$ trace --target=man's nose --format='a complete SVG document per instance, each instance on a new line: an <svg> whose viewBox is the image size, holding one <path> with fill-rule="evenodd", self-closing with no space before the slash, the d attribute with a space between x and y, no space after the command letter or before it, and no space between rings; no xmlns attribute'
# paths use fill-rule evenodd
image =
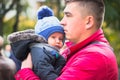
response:
<svg viewBox="0 0 120 80"><path fill-rule="evenodd" d="M65 24L64 16L60 22L60 23L64 28Z"/></svg>

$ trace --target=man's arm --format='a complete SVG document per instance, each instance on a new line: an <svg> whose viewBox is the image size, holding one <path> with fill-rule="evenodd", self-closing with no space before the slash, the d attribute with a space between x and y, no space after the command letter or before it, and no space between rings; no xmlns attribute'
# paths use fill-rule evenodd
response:
<svg viewBox="0 0 120 80"><path fill-rule="evenodd" d="M25 80L40 80L40 79L32 70L32 65L31 54L28 54L27 58L23 61L22 61L21 65L21 69L15 74L15 79L18 80L22 80L20 79Z"/></svg>
<svg viewBox="0 0 120 80"><path fill-rule="evenodd" d="M15 80L40 80L40 78L36 75L34 73L32 70L33 69L28 68L24 68L20 70L15 74Z"/></svg>

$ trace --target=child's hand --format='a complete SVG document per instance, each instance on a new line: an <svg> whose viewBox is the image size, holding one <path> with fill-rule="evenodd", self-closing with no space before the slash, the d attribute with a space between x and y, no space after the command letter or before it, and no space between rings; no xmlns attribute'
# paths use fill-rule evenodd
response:
<svg viewBox="0 0 120 80"><path fill-rule="evenodd" d="M27 57L23 62L22 60L21 69L25 68L29 68L32 69L32 63L31 54L29 53Z"/></svg>

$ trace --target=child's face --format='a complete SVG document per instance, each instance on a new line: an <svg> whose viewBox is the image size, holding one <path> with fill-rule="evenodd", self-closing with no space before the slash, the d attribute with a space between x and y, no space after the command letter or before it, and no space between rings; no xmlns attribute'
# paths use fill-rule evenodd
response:
<svg viewBox="0 0 120 80"><path fill-rule="evenodd" d="M53 33L53 34L49 36L48 40L48 44L52 46L59 48L58 49L62 48L63 44L64 36L62 33L57 32Z"/></svg>

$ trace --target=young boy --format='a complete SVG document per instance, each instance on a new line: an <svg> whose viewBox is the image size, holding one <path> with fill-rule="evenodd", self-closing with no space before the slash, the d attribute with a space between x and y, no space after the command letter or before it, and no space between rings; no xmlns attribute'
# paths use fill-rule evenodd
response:
<svg viewBox="0 0 120 80"><path fill-rule="evenodd" d="M8 38L11 43L10 43L14 54L19 60L23 61L27 56L30 51L31 57L32 55L33 70L41 79L42 80L53 80L59 75L61 70L65 63L65 59L59 54L59 49L63 46L65 38L64 33L64 31L62 27L59 23L59 21L54 15L53 17L53 12L50 8L46 6L41 6L38 12L38 21L36 25L35 26L35 31L30 29L28 30L21 31L13 33L8 36ZM36 56L38 57L39 55L39 58L36 58Z"/></svg>

